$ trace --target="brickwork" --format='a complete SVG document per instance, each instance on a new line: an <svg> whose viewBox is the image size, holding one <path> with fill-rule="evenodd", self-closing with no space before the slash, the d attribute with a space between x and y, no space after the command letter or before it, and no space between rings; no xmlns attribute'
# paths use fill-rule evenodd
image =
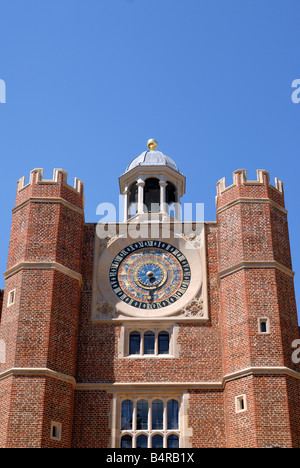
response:
<svg viewBox="0 0 300 468"><path fill-rule="evenodd" d="M282 182L278 181L272 187L267 171L258 171L258 181L248 181L245 171L235 171L232 185L226 187L223 179L217 186L217 221L205 223L206 268L208 296L208 319L201 321L167 320L145 321L136 325L145 328L159 327L173 330L174 355L149 357L126 356L124 338L131 322L119 320L95 320L92 315L95 261L96 223L84 223L83 185L76 179L74 188L68 185L66 172L56 169L52 181L44 181L41 169L32 170L29 185L22 178L18 184L16 204L13 214L5 290L0 299L3 303L0 333L0 447L103 448L120 446L120 398L176 398L181 402L179 430L186 447L300 447L300 367L292 358L292 343L299 337L287 219ZM53 423L62 428L59 437L50 437ZM261 320L266 320L268 329L260 330Z"/></svg>
<svg viewBox="0 0 300 468"><path fill-rule="evenodd" d="M226 448L226 423L224 407L224 398L223 391L193 390L189 392L189 399L190 409L188 414L191 427L193 428L193 433L191 439L191 447L196 448Z"/></svg>
<svg viewBox="0 0 300 468"><path fill-rule="evenodd" d="M70 385L51 379L29 376L8 377L3 386L3 401L0 406L4 409L6 405L13 409L10 413L3 415L3 419L6 423L3 428L3 442L1 446L7 448L68 448L71 444L70 436L72 431L70 424L72 423L73 393L73 389ZM59 442L50 438L51 421L61 421L65 429L62 434L62 438Z"/></svg>
<svg viewBox="0 0 300 468"><path fill-rule="evenodd" d="M277 188L271 187L266 173L261 173L260 181L248 183L244 173L238 170L235 174L235 183L228 188L224 187L224 182L218 185L217 205L219 234L220 282L224 362L225 375L247 369L261 367L272 367L293 369L299 373L299 364L292 362L291 343L300 336L298 329L288 231L282 184L277 183ZM227 424L227 447L265 447L269 446L298 447L299 441L291 427L290 414L297 410L293 405L299 397L295 390L300 380L296 380L294 389L286 386L286 377L276 375L249 376L227 382L225 388L225 409ZM247 400L247 411L237 413L234 405L235 397L245 393ZM262 318L267 319L270 329L267 333L260 333L259 322Z"/></svg>
<svg viewBox="0 0 300 468"><path fill-rule="evenodd" d="M253 448L257 447L257 434L255 416L255 407L253 381L252 376L243 378L227 382L224 392L226 423L226 448ZM247 410L237 413L236 408L236 398L242 395L246 395Z"/></svg>
<svg viewBox="0 0 300 468"><path fill-rule="evenodd" d="M13 212L12 228L7 267L3 312L1 320L0 335L1 343L5 345L5 361L0 363L0 371L5 377L0 380L0 394L5 396L0 400L1 412L6 422L6 433L2 436L1 447L70 447L72 430L74 385L76 372L76 348L81 279L81 251L83 222L83 194L81 184L77 183L75 189L67 185L66 174L62 171L56 171L53 181L43 181L40 169L32 172L29 185L25 186L23 180L19 181L15 208ZM51 436L51 421L58 422L64 427L60 440L53 440ZM11 291L14 291L12 304L9 303Z"/></svg>
<svg viewBox="0 0 300 468"><path fill-rule="evenodd" d="M75 393L75 400L74 425L72 446L78 448L101 448L110 447L111 441L111 412L112 394L101 391L79 391Z"/></svg>

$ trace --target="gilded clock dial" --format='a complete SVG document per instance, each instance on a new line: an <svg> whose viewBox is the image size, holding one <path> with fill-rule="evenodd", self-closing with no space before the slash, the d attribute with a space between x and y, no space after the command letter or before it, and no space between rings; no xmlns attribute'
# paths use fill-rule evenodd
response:
<svg viewBox="0 0 300 468"><path fill-rule="evenodd" d="M175 247L165 242L148 240L135 243L123 249L114 259L111 265L110 272L110 283L116 295L124 302L134 307L144 309L158 309L172 304L182 297L189 285L191 277L191 272L189 264L185 256Z"/></svg>

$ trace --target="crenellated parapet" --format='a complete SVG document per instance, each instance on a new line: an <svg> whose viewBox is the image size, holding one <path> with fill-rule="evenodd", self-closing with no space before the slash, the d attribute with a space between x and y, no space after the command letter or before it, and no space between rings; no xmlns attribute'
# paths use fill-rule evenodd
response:
<svg viewBox="0 0 300 468"><path fill-rule="evenodd" d="M48 180L44 178L44 170L39 168L31 171L30 176L29 183L25 185L25 177L22 177L17 184L17 188L16 207L25 202L30 198L36 199L39 198L60 198L74 205L80 209L84 209L84 185L79 179L75 178L74 186L68 185L68 173L61 169L54 169L53 179Z"/></svg>
<svg viewBox="0 0 300 468"><path fill-rule="evenodd" d="M216 201L217 209L221 208L237 199L243 198L264 199L268 199L284 208L285 205L284 198L283 182L276 178L274 187L270 182L270 174L265 170L257 170L257 181L249 180L248 181L246 169L240 169L233 172L233 183L226 187L226 181L223 177L217 184L217 192Z"/></svg>
<svg viewBox="0 0 300 468"><path fill-rule="evenodd" d="M49 180L44 179L44 169L34 169L30 175L29 183L25 185L25 177L20 178L17 185L16 203L13 210L12 229L7 267L10 275L12 269L17 265L32 262L56 262L78 273L80 268L80 257L81 239L84 220L84 185L79 179L75 179L74 187L68 184L68 173L61 169L54 169L53 179Z"/></svg>
<svg viewBox="0 0 300 468"><path fill-rule="evenodd" d="M241 169L233 172L233 184L226 186L224 177L218 182L216 202L217 208L217 219L219 235L219 246L222 252L220 256L220 275L226 274L238 265L253 265L257 263L261 265L263 261L268 266L272 265L282 269L286 274L293 276L290 251L287 217L287 212L285 208L283 184L279 179L275 178L275 186L271 185L269 173L264 170L257 170L257 181L248 180L246 170Z"/></svg>

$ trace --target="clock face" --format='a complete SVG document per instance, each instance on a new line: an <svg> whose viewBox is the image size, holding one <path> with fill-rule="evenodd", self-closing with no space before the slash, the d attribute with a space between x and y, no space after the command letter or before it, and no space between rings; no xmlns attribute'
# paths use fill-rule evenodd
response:
<svg viewBox="0 0 300 468"><path fill-rule="evenodd" d="M165 242L148 240L150 241L141 241L124 248L114 259L110 268L110 283L115 294L124 302L134 307L144 309L157 309L168 306L174 303L184 295L190 283L191 277L191 272L189 264L185 256L175 247Z"/></svg>

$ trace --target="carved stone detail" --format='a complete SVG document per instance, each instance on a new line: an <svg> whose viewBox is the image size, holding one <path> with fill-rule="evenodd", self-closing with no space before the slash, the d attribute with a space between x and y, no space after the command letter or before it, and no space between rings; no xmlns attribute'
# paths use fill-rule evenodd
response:
<svg viewBox="0 0 300 468"><path fill-rule="evenodd" d="M118 316L116 313L115 309L109 302L104 299L103 300L99 300L97 301L96 314L96 318L109 319L114 318Z"/></svg>
<svg viewBox="0 0 300 468"><path fill-rule="evenodd" d="M201 234L198 234L192 231L189 233L183 233L182 236L185 240L189 242L195 249L200 249L201 246L202 236Z"/></svg>
<svg viewBox="0 0 300 468"><path fill-rule="evenodd" d="M185 317L202 317L204 316L203 303L203 299L199 298L194 298L183 308L181 310L181 315Z"/></svg>

